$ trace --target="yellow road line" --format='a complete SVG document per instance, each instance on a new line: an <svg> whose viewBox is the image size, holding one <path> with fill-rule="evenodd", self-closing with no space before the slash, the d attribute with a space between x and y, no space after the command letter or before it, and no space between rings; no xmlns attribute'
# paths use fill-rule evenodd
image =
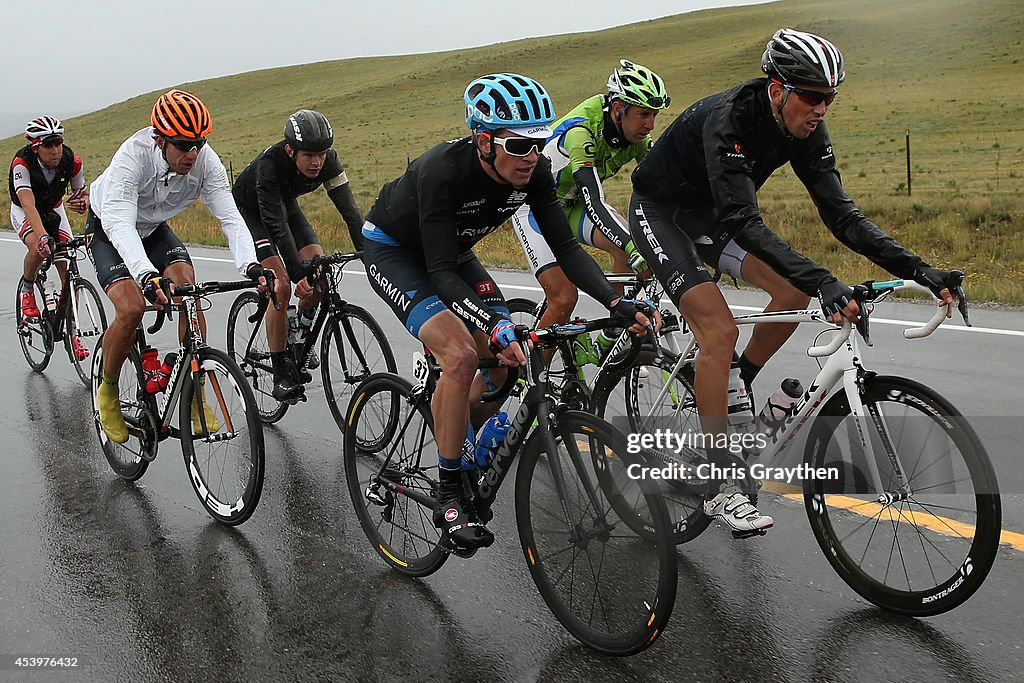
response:
<svg viewBox="0 0 1024 683"><path fill-rule="evenodd" d="M974 527L958 521L928 513L905 510L900 515L908 522L950 536L957 536L959 532L966 536L973 536ZM829 505L871 518L878 516L884 507L880 504L846 496L831 494L828 499ZM794 501L803 502L803 495L800 487L776 482L765 482L764 490L781 495ZM1019 551L1024 551L1024 534L1002 529L1000 542Z"/></svg>

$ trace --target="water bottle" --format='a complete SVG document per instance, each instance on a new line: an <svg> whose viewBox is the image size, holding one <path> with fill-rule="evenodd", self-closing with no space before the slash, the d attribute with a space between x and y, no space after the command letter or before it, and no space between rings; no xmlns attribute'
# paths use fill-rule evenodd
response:
<svg viewBox="0 0 1024 683"><path fill-rule="evenodd" d="M302 310L298 317L299 329L299 342L303 341L310 331L313 324L316 312L316 307L310 307Z"/></svg>
<svg viewBox="0 0 1024 683"><path fill-rule="evenodd" d="M292 304L287 306L288 324L288 343L294 345L300 343L299 330L299 325L296 306Z"/></svg>
<svg viewBox="0 0 1024 683"><path fill-rule="evenodd" d="M757 428L759 433L773 435L793 412L797 402L804 392L800 379L788 378L782 382L780 389L775 391L766 402L757 419Z"/></svg>
<svg viewBox="0 0 1024 683"><path fill-rule="evenodd" d="M488 468L497 450L504 441L511 424L508 414L503 411L491 416L481 430L475 449L476 463L477 467L481 469Z"/></svg>
<svg viewBox="0 0 1024 683"><path fill-rule="evenodd" d="M475 457L475 432L471 421L468 427L467 435L462 447L461 462L461 469L464 471L476 470L477 468Z"/></svg>
<svg viewBox="0 0 1024 683"><path fill-rule="evenodd" d="M58 293L54 284L48 279L44 285L44 307L51 313L57 311ZM57 246L54 242L53 247Z"/></svg>
<svg viewBox="0 0 1024 683"><path fill-rule="evenodd" d="M146 391L151 394L155 394L160 391L159 380L160 362L158 356L158 352L155 348L146 346L141 353L141 360L145 382Z"/></svg>
<svg viewBox="0 0 1024 683"><path fill-rule="evenodd" d="M173 352L167 354L162 364L159 369L158 385L160 391L164 391L168 384L172 372L177 359L177 354Z"/></svg>
<svg viewBox="0 0 1024 683"><path fill-rule="evenodd" d="M735 354L730 368L728 387L728 417L729 423L737 433L745 433L753 430L754 417L746 384L741 378L738 358Z"/></svg>

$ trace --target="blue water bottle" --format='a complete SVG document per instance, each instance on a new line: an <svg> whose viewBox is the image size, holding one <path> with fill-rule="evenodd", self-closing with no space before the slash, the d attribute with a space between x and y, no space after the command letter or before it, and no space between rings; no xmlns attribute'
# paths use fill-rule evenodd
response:
<svg viewBox="0 0 1024 683"><path fill-rule="evenodd" d="M485 469L489 467L495 453L505 439L510 427L510 420L507 412L500 412L490 418L481 429L475 450L476 464L478 468Z"/></svg>

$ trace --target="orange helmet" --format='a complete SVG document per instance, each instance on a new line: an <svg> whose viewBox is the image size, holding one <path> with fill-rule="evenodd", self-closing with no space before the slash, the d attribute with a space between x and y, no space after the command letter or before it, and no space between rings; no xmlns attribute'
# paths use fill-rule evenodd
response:
<svg viewBox="0 0 1024 683"><path fill-rule="evenodd" d="M199 98L192 94L178 89L172 89L158 98L152 110L151 123L156 132L164 137L193 139L207 137L212 130L212 120L208 109Z"/></svg>

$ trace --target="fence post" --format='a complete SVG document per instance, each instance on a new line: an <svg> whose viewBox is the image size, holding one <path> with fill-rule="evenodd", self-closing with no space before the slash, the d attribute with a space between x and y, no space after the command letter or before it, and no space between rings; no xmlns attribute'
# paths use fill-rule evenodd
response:
<svg viewBox="0 0 1024 683"><path fill-rule="evenodd" d="M907 193L908 197L911 196L911 162L910 139L910 132L907 128L905 137L906 143L906 155Z"/></svg>

